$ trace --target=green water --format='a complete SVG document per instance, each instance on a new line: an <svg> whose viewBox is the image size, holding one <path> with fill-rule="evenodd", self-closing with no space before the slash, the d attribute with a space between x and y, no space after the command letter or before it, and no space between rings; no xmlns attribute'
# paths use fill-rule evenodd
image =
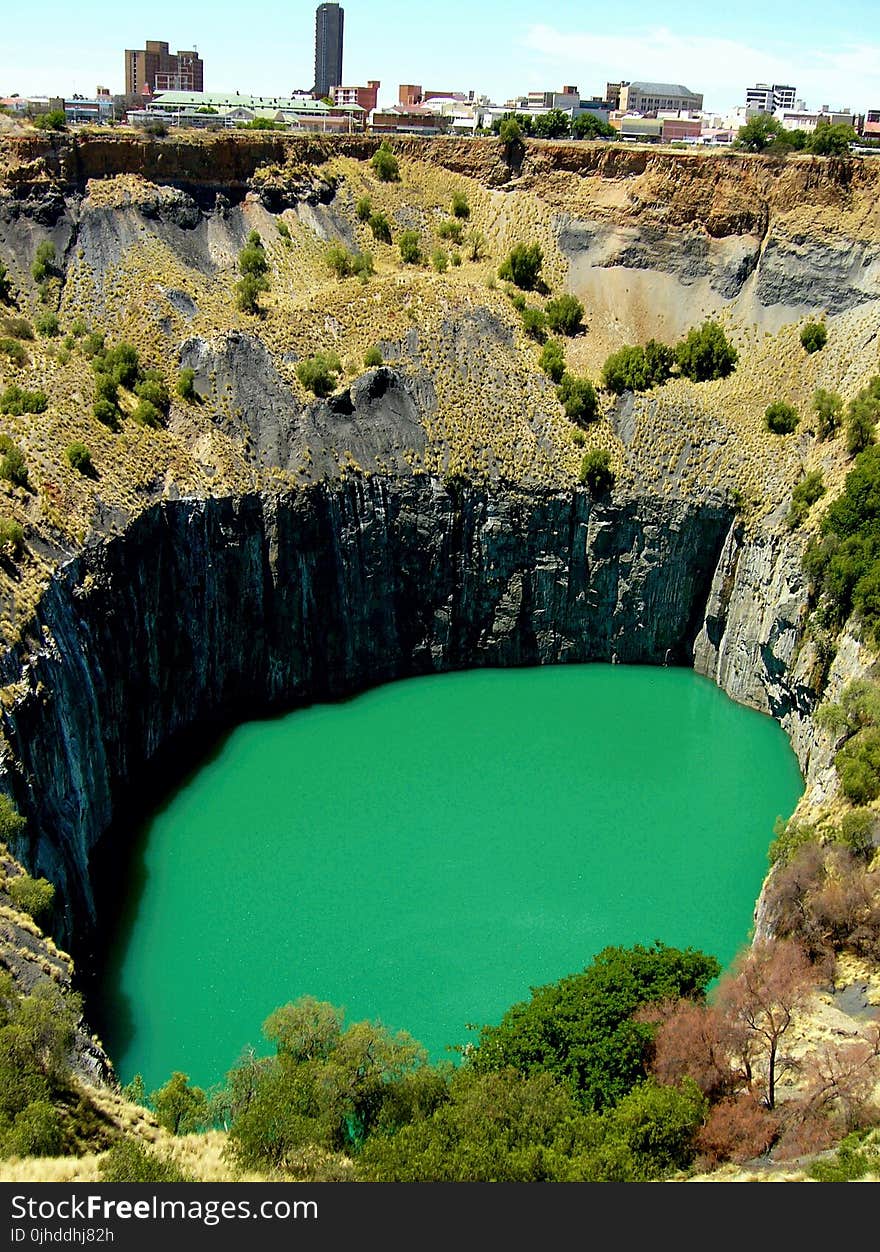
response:
<svg viewBox="0 0 880 1252"><path fill-rule="evenodd" d="M803 786L797 762L782 731L770 718L734 704L711 683L684 669L585 665L445 675L395 683L343 703L243 725L166 801L144 831L129 874L138 883L115 935L101 993L107 1014L102 1033L124 1082L142 1072L148 1091L180 1068L203 1086L219 1080L249 1042L263 1049L259 1025L275 1007L306 993L344 1007L349 1022L369 1018L415 1035L437 1060L473 1037L466 1024L494 1022L532 987L582 969L602 946L654 942L701 947L726 963L747 940L775 817L790 815Z"/></svg>

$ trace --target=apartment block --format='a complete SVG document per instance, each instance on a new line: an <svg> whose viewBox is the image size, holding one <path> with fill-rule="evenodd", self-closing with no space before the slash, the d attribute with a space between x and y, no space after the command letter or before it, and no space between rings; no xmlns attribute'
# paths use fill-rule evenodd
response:
<svg viewBox="0 0 880 1252"><path fill-rule="evenodd" d="M204 91L203 63L196 50L171 53L167 42L147 40L144 49L138 50L126 49L125 54L125 95L150 95L158 91Z"/></svg>
<svg viewBox="0 0 880 1252"><path fill-rule="evenodd" d="M625 113L654 114L660 111L676 112L701 111L703 104L703 95L693 91L681 84L634 81L632 82L621 82L619 94L619 109ZM606 89L613 89L617 84L608 84Z"/></svg>
<svg viewBox="0 0 880 1252"><path fill-rule="evenodd" d="M788 85L759 83L752 87L746 89L745 103L747 109L762 112L773 113L781 109L794 109L796 99L796 88Z"/></svg>

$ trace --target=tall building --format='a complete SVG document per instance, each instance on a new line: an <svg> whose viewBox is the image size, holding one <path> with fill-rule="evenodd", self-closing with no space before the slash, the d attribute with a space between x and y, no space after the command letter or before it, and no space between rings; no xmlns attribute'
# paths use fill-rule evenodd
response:
<svg viewBox="0 0 880 1252"><path fill-rule="evenodd" d="M795 105L796 88L792 86L775 84L758 83L753 87L746 89L746 108L768 113L772 113L780 109L793 109Z"/></svg>
<svg viewBox="0 0 880 1252"><path fill-rule="evenodd" d="M147 40L144 50L125 50L125 71L126 95L140 95L169 90L202 91L204 87L203 63L196 50L170 53L168 42Z"/></svg>
<svg viewBox="0 0 880 1252"><path fill-rule="evenodd" d="M337 3L321 3L316 11L315 58L315 81L314 92L315 96L322 98L330 95L333 88L342 84L344 9Z"/></svg>
<svg viewBox="0 0 880 1252"><path fill-rule="evenodd" d="M703 107L703 93L694 93L681 84L635 81L633 82L620 82L619 109L625 112L645 114L661 111L699 111ZM608 88L613 88L617 84L608 84Z"/></svg>

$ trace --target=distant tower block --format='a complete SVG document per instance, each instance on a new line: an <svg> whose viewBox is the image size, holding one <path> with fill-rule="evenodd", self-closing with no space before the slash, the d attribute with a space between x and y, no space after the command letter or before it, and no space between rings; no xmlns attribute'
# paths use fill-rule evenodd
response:
<svg viewBox="0 0 880 1252"><path fill-rule="evenodd" d="M322 3L316 11L315 58L315 78L314 95L320 98L329 96L333 88L342 85L344 10L338 3Z"/></svg>

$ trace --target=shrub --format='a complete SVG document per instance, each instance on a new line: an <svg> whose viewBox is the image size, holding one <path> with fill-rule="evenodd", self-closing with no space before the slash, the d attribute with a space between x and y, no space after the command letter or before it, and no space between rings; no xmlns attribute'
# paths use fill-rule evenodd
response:
<svg viewBox="0 0 880 1252"><path fill-rule="evenodd" d="M614 484L615 476L611 466L610 453L604 449L592 449L584 455L580 466L579 480L582 485L586 486L593 497L598 497L610 491Z"/></svg>
<svg viewBox="0 0 880 1252"><path fill-rule="evenodd" d="M291 242L291 236L289 228L285 220L279 217L276 222L277 229L280 237L288 244Z"/></svg>
<svg viewBox="0 0 880 1252"><path fill-rule="evenodd" d="M598 415L598 403L595 389L589 379L576 377L566 371L563 374L557 389L558 396L563 405L567 418L581 426L594 422Z"/></svg>
<svg viewBox="0 0 880 1252"><path fill-rule="evenodd" d="M245 274L235 285L235 296L236 308L240 311L253 314L261 312L259 301L260 294L268 290L268 283L263 275Z"/></svg>
<svg viewBox="0 0 880 1252"><path fill-rule="evenodd" d="M399 163L388 142L384 140L371 159L371 167L380 181L385 182L399 181Z"/></svg>
<svg viewBox="0 0 880 1252"><path fill-rule="evenodd" d="M25 873L7 880L6 890L16 908L28 914L37 922L44 918L51 912L55 891L54 886L43 877L34 878Z"/></svg>
<svg viewBox="0 0 880 1252"><path fill-rule="evenodd" d="M877 420L880 415L880 376L875 376L850 402L847 407L846 430L846 445L848 453L855 454L863 451L875 442L875 432Z"/></svg>
<svg viewBox="0 0 880 1252"><path fill-rule="evenodd" d="M162 1157L131 1138L125 1138L118 1141L100 1160L98 1170L102 1181L110 1183L177 1183L194 1180L180 1169L172 1159Z"/></svg>
<svg viewBox="0 0 880 1252"><path fill-rule="evenodd" d="M301 384L317 396L323 397L332 393L336 386L342 370L342 365L337 354L331 351L323 351L299 362L296 367L296 374Z"/></svg>
<svg viewBox="0 0 880 1252"><path fill-rule="evenodd" d="M39 1099L32 1102L17 1113L10 1128L2 1138L2 1150L5 1155L24 1157L57 1156L61 1154L63 1142L63 1126L60 1113L49 1100Z"/></svg>
<svg viewBox="0 0 880 1252"><path fill-rule="evenodd" d="M448 268L449 261L446 252L441 248L437 248L432 252L431 259L432 267L439 273L445 273Z"/></svg>
<svg viewBox="0 0 880 1252"><path fill-rule="evenodd" d="M195 370L189 367L183 367L179 372L175 387L176 393L182 399L186 401L192 401L198 398L195 386Z"/></svg>
<svg viewBox="0 0 880 1252"><path fill-rule="evenodd" d="M559 341L554 339L549 339L544 345L539 357L540 368L556 383L560 383L565 372L565 360L564 351Z"/></svg>
<svg viewBox="0 0 880 1252"><path fill-rule="evenodd" d="M46 410L48 403L46 395L43 391L30 391L22 388L15 384L11 384L0 395L0 413L16 416L41 413Z"/></svg>
<svg viewBox="0 0 880 1252"><path fill-rule="evenodd" d="M685 339L678 344L675 350L675 357L682 374L696 382L707 381L727 376L734 369L738 359L738 352L727 340L719 323L709 320L699 328L692 328Z"/></svg>
<svg viewBox="0 0 880 1252"><path fill-rule="evenodd" d="M540 343L544 342L547 337L546 331L547 319L543 309L537 306L525 306L521 312L521 324L526 335Z"/></svg>
<svg viewBox="0 0 880 1252"><path fill-rule="evenodd" d="M446 240L450 240L456 244L460 245L462 243L464 234L464 227L461 221L454 218L443 220L439 225L437 231L439 238Z"/></svg>
<svg viewBox="0 0 880 1252"><path fill-rule="evenodd" d="M8 304L12 303L13 297L13 289L9 273L4 264L0 261L0 304Z"/></svg>
<svg viewBox="0 0 880 1252"><path fill-rule="evenodd" d="M31 274L36 282L42 283L56 272L56 253L54 245L51 241L46 240L41 242L37 247L31 269Z"/></svg>
<svg viewBox="0 0 880 1252"><path fill-rule="evenodd" d="M455 218L466 219L470 216L470 209L467 197L463 192L455 192L452 197L451 204L451 213Z"/></svg>
<svg viewBox="0 0 880 1252"><path fill-rule="evenodd" d="M374 368L383 365L383 358L381 350L378 346L372 346L365 351L364 358L364 366L367 368Z"/></svg>
<svg viewBox="0 0 880 1252"><path fill-rule="evenodd" d="M2 329L9 335L16 339L29 341L34 339L34 332L30 323L25 318L14 316L10 316L2 318Z"/></svg>
<svg viewBox="0 0 880 1252"><path fill-rule="evenodd" d="M81 442L75 441L66 447L65 456L70 466L83 475L89 477L94 476L95 472L89 448Z"/></svg>
<svg viewBox="0 0 880 1252"><path fill-rule="evenodd" d="M265 274L268 269L268 262L262 242L257 233L255 242L250 235L248 242L238 255L238 271L243 275L252 275L259 276ZM251 232L252 236L257 232Z"/></svg>
<svg viewBox="0 0 880 1252"><path fill-rule="evenodd" d="M643 391L665 382L669 378L674 359L674 350L655 340L650 340L644 347L627 345L612 354L606 359L602 372L602 386L618 395L626 391Z"/></svg>
<svg viewBox="0 0 880 1252"><path fill-rule="evenodd" d="M145 398L140 398L132 414L133 420L140 425L149 428L160 428L163 423L163 414L153 402Z"/></svg>
<svg viewBox="0 0 880 1252"><path fill-rule="evenodd" d="M466 239L466 243L469 259L474 262L478 261L485 255L486 247L486 240L484 235L478 230L473 229L468 232Z"/></svg>
<svg viewBox="0 0 880 1252"><path fill-rule="evenodd" d="M456 249L450 254L450 261L453 267L460 267L462 263L462 258L460 254Z"/></svg>
<svg viewBox="0 0 880 1252"><path fill-rule="evenodd" d="M835 766L838 772L842 793L855 805L866 805L880 796L880 728L872 727L860 732L847 742L835 756Z"/></svg>
<svg viewBox="0 0 880 1252"><path fill-rule="evenodd" d="M118 384L114 377L102 370L95 370L95 394L97 400L104 400L110 402L115 408L118 398Z"/></svg>
<svg viewBox="0 0 880 1252"><path fill-rule="evenodd" d="M8 436L3 436L0 442L0 477L18 486L26 488L28 484L28 472L24 455Z"/></svg>
<svg viewBox="0 0 880 1252"><path fill-rule="evenodd" d="M22 835L26 828L26 821L19 813L10 797L4 793L0 793L0 841L6 844L14 844Z"/></svg>
<svg viewBox="0 0 880 1252"><path fill-rule="evenodd" d="M351 263L351 255L345 247L338 243L334 243L329 245L325 252L325 260L329 269L340 279L350 276L352 272Z"/></svg>
<svg viewBox="0 0 880 1252"><path fill-rule="evenodd" d="M164 380L154 371L149 371L142 381L138 382L135 387L135 393L139 399L150 401L163 416L167 416L170 405L170 396Z"/></svg>
<svg viewBox="0 0 880 1252"><path fill-rule="evenodd" d="M63 109L56 109L37 115L32 119L34 127L43 130L63 131L67 129L66 122L66 116Z"/></svg>
<svg viewBox="0 0 880 1252"><path fill-rule="evenodd" d="M116 404L108 398L98 397L93 406L93 415L99 422L116 432L120 427L120 412Z"/></svg>
<svg viewBox="0 0 880 1252"><path fill-rule="evenodd" d="M57 314L51 311L46 310L37 314L34 320L34 325L37 333L46 338L53 338L58 336L60 328L60 323Z"/></svg>
<svg viewBox="0 0 880 1252"><path fill-rule="evenodd" d="M145 124L143 128L144 132L154 138L162 138L168 135L168 127L163 121L156 119Z"/></svg>
<svg viewBox="0 0 880 1252"><path fill-rule="evenodd" d="M786 521L790 529L794 529L801 525L808 513L811 506L819 500L825 493L822 470L815 470L807 474L793 489L791 505Z"/></svg>
<svg viewBox="0 0 880 1252"><path fill-rule="evenodd" d="M399 242L400 257L405 264L419 264L421 260L421 254L418 231L413 230L406 230L400 235Z"/></svg>
<svg viewBox="0 0 880 1252"><path fill-rule="evenodd" d="M368 224L374 238L381 242L389 244L392 242L392 233L391 226L386 215L382 212L371 213L368 219Z"/></svg>
<svg viewBox="0 0 880 1252"><path fill-rule="evenodd" d="M498 276L525 290L533 290L537 284L543 259L543 251L538 243L532 244L516 244L498 270Z"/></svg>
<svg viewBox="0 0 880 1252"><path fill-rule="evenodd" d="M100 372L105 372L113 379L118 386L130 388L134 385L140 375L140 366L137 350L130 344L124 341L103 353L100 364ZM93 363L93 370L97 365Z"/></svg>
<svg viewBox="0 0 880 1252"><path fill-rule="evenodd" d="M817 389L813 395L813 408L817 416L817 435L819 439L829 438L838 428L842 419L843 405L841 397L835 393L829 392L823 389Z"/></svg>
<svg viewBox="0 0 880 1252"><path fill-rule="evenodd" d="M5 550L14 560L18 560L23 553L24 543L24 531L20 524L15 520L5 517L0 517L0 549Z"/></svg>
<svg viewBox="0 0 880 1252"><path fill-rule="evenodd" d="M0 352L9 358L12 363L19 366L27 363L28 359L27 353L22 344L15 339L7 338L0 338Z"/></svg>
<svg viewBox="0 0 880 1252"><path fill-rule="evenodd" d="M367 197L362 197L357 201L356 208L356 215L359 221L364 222L368 222L372 213L371 200Z"/></svg>
<svg viewBox="0 0 880 1252"><path fill-rule="evenodd" d="M181 1135L197 1131L203 1125L207 1112L207 1101L204 1091L198 1087L190 1087L188 1075L176 1070L163 1087L151 1093L149 1098L161 1126L174 1135Z"/></svg>
<svg viewBox="0 0 880 1252"><path fill-rule="evenodd" d="M105 343L105 336L103 332L89 332L84 336L81 347L84 357L91 359L103 352Z"/></svg>
<svg viewBox="0 0 880 1252"><path fill-rule="evenodd" d="M575 296L566 293L547 303L545 310L548 327L555 333L570 336L576 335L582 328L584 312L584 306Z"/></svg>
<svg viewBox="0 0 880 1252"><path fill-rule="evenodd" d="M782 435L791 433L796 429L799 419L797 411L793 406L783 401L778 401L770 404L765 411L764 420L766 429L775 434Z"/></svg>
<svg viewBox="0 0 880 1252"><path fill-rule="evenodd" d="M807 353L811 354L823 348L827 341L827 329L824 322L814 322L810 321L800 331L800 341Z"/></svg>

